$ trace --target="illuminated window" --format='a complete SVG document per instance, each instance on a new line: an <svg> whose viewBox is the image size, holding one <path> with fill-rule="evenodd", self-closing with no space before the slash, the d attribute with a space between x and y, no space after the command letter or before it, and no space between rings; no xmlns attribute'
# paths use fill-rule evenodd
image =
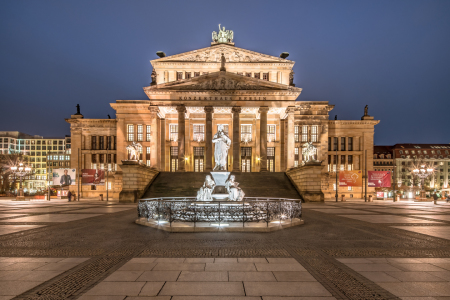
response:
<svg viewBox="0 0 450 300"><path fill-rule="evenodd" d="M151 151L150 147L146 147L146 165L150 167L151 165L151 157L150 155Z"/></svg>
<svg viewBox="0 0 450 300"><path fill-rule="evenodd" d="M146 128L146 141L151 141L151 125L147 125Z"/></svg>
<svg viewBox="0 0 450 300"><path fill-rule="evenodd" d="M178 124L169 124L169 137L170 141L177 141L178 139Z"/></svg>
<svg viewBox="0 0 450 300"><path fill-rule="evenodd" d="M268 125L267 134L267 140L270 144L270 142L274 142L276 139L276 125Z"/></svg>
<svg viewBox="0 0 450 300"><path fill-rule="evenodd" d="M221 125L223 126L223 130L228 136L229 130L228 124L219 124L217 125L217 129L218 131L218 126Z"/></svg>
<svg viewBox="0 0 450 300"><path fill-rule="evenodd" d="M130 124L128 125L127 126L127 141L134 141L134 125Z"/></svg>
<svg viewBox="0 0 450 300"><path fill-rule="evenodd" d="M252 139L252 131L251 133L252 125L250 124L245 124L241 125L241 141L244 142L250 142Z"/></svg>
<svg viewBox="0 0 450 300"><path fill-rule="evenodd" d="M143 125L137 125L137 141L143 141Z"/></svg>
<svg viewBox="0 0 450 300"><path fill-rule="evenodd" d="M302 128L302 134L301 141L303 142L307 142L308 140L308 127L307 125L303 125Z"/></svg>
<svg viewBox="0 0 450 300"><path fill-rule="evenodd" d="M205 126L202 124L194 124L193 127L193 133L194 141L201 142L205 141L204 140L205 130Z"/></svg>
<svg viewBox="0 0 450 300"><path fill-rule="evenodd" d="M312 127L311 125L311 142L318 142L318 127L317 125L313 125Z"/></svg>
<svg viewBox="0 0 450 300"><path fill-rule="evenodd" d="M299 125L295 125L294 128L294 136L295 142L299 142Z"/></svg>

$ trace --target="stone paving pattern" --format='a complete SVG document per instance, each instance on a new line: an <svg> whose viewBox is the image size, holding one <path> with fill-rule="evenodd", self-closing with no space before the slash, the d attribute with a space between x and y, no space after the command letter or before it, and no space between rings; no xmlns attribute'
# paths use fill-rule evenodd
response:
<svg viewBox="0 0 450 300"><path fill-rule="evenodd" d="M71 203L53 200L28 202L0 201L0 300L7 299L190 299L234 300L255 299L271 300L372 299L400 299L413 300L450 299L450 205L442 202L438 205L422 202L401 202L397 203L378 201L371 203L360 201L313 203L304 204L304 225L270 233L169 233L134 224L136 217L136 204L124 205L116 202L84 201Z"/></svg>

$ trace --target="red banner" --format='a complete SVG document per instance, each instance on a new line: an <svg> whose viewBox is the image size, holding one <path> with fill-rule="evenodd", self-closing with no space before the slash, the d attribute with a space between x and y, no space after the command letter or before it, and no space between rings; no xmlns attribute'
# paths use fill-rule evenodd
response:
<svg viewBox="0 0 450 300"><path fill-rule="evenodd" d="M92 169L83 169L82 172L82 185L104 185L105 183L104 174L104 170Z"/></svg>
<svg viewBox="0 0 450 300"><path fill-rule="evenodd" d="M368 186L371 187L391 187L391 171L368 171Z"/></svg>
<svg viewBox="0 0 450 300"><path fill-rule="evenodd" d="M362 171L358 170L360 171L339 171L339 186L362 186Z"/></svg>

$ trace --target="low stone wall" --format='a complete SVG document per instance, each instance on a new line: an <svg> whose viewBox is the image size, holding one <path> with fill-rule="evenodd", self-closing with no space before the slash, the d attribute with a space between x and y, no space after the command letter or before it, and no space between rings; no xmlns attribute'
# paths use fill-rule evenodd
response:
<svg viewBox="0 0 450 300"><path fill-rule="evenodd" d="M308 164L295 168L289 170L285 173L289 178L305 202L319 202L324 201L324 194L322 191L322 172L323 166L319 163L308 163Z"/></svg>
<svg viewBox="0 0 450 300"><path fill-rule="evenodd" d="M133 161L122 161L122 165L120 167L122 171L122 190L119 195L119 202L136 202L144 193L158 174L158 170L146 166L137 162Z"/></svg>

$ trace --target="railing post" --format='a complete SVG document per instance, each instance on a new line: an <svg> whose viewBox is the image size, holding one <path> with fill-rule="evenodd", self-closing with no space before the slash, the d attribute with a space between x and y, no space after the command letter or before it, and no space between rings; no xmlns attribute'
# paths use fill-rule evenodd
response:
<svg viewBox="0 0 450 300"><path fill-rule="evenodd" d="M220 229L221 219L221 203L219 200L219 227Z"/></svg>
<svg viewBox="0 0 450 300"><path fill-rule="evenodd" d="M171 228L172 220L172 202L170 202L170 211L169 218L170 226Z"/></svg>
<svg viewBox="0 0 450 300"><path fill-rule="evenodd" d="M268 203L269 204L267 200L266 202L266 227L268 227L269 219L269 207Z"/></svg>
<svg viewBox="0 0 450 300"><path fill-rule="evenodd" d="M158 202L158 226L160 223L160 209L161 199L159 199Z"/></svg>
<svg viewBox="0 0 450 300"><path fill-rule="evenodd" d="M197 215L196 210L196 202L194 202L194 229L196 226Z"/></svg>
<svg viewBox="0 0 450 300"><path fill-rule="evenodd" d="M279 199L279 223L281 227L281 219L282 215L281 210L281 202Z"/></svg>
<svg viewBox="0 0 450 300"><path fill-rule="evenodd" d="M245 221L244 217L245 213L244 208L244 200L242 203L242 224L244 228L245 226Z"/></svg>

